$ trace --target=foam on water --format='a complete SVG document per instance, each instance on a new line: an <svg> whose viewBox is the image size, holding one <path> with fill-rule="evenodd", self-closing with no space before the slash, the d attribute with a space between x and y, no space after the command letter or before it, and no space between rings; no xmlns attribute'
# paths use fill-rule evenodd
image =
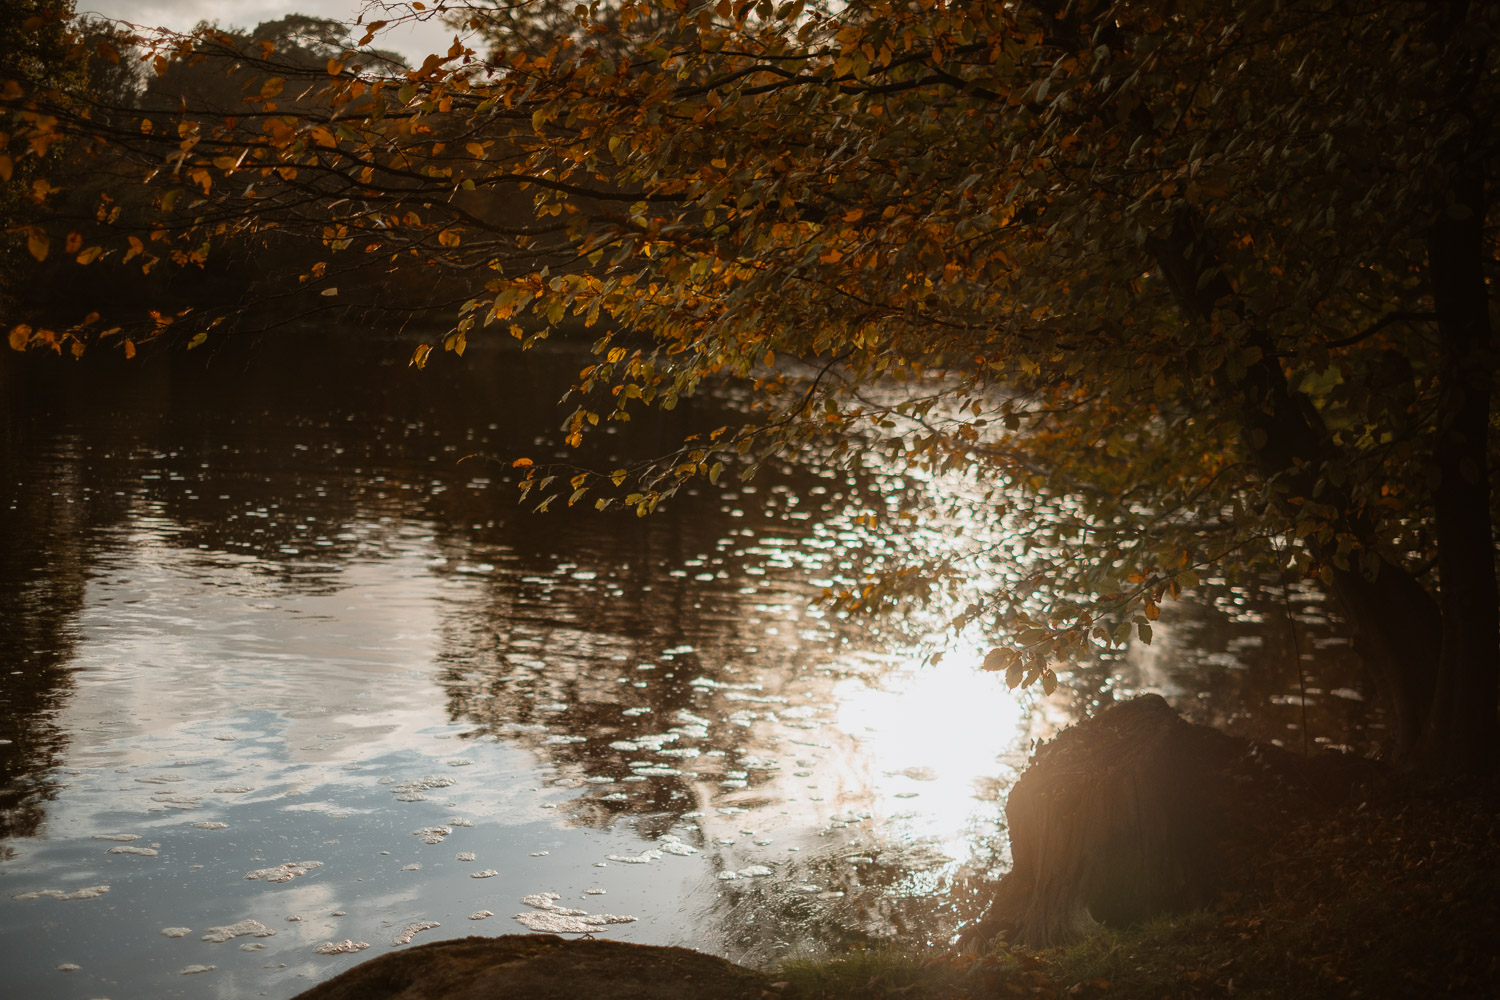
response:
<svg viewBox="0 0 1500 1000"><path fill-rule="evenodd" d="M208 932L202 936L200 940L217 943L221 943L242 936L251 936L261 938L274 936L276 931L256 920L247 918L234 924L208 928Z"/></svg>
<svg viewBox="0 0 1500 1000"><path fill-rule="evenodd" d="M393 940L392 944L396 946L409 944L415 935L425 930L436 928L442 925L436 921L418 921L407 925L403 929Z"/></svg>
<svg viewBox="0 0 1500 1000"><path fill-rule="evenodd" d="M613 854L607 855L607 860L628 864L646 864L663 856L663 850L649 849L639 855L630 856Z"/></svg>
<svg viewBox="0 0 1500 1000"><path fill-rule="evenodd" d="M54 889L45 889L32 892L13 895L11 899L20 900L29 900L43 898L49 898L61 900L71 900L97 898L110 891L109 885L101 885L79 889L71 892Z"/></svg>
<svg viewBox="0 0 1500 1000"><path fill-rule="evenodd" d="M337 955L355 953L371 947L368 942L346 939L340 942L326 941L319 944L313 949L315 953L321 955Z"/></svg>
<svg viewBox="0 0 1500 1000"><path fill-rule="evenodd" d="M284 883L303 875L317 868L323 867L324 863L320 861L305 861L301 862L289 862L273 867L256 870L246 874L245 880L261 880L274 883Z"/></svg>
<svg viewBox="0 0 1500 1000"><path fill-rule="evenodd" d="M539 911L515 914L513 918L533 931L548 933L589 933L612 924L633 922L638 918L627 915L601 914L590 914L582 910L558 906L555 901L561 897L552 891L524 896L521 901Z"/></svg>

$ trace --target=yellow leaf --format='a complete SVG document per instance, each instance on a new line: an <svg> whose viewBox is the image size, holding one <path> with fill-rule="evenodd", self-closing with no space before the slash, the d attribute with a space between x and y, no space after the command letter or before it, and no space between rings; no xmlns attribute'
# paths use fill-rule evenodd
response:
<svg viewBox="0 0 1500 1000"><path fill-rule="evenodd" d="M321 126L316 126L311 129L310 133L315 142L320 146L327 148L335 148L338 144L333 134L328 128Z"/></svg>
<svg viewBox="0 0 1500 1000"><path fill-rule="evenodd" d="M413 355L409 364L420 369L424 368L432 349L432 345L428 344L419 344L414 351Z"/></svg>
<svg viewBox="0 0 1500 1000"><path fill-rule="evenodd" d="M321 295L327 297L332 297L337 295L338 291L337 287L330 287L323 289L320 293Z"/></svg>
<svg viewBox="0 0 1500 1000"><path fill-rule="evenodd" d="M326 68L329 75L339 75L343 69L343 63L336 58L331 58L327 61Z"/></svg>
<svg viewBox="0 0 1500 1000"><path fill-rule="evenodd" d="M207 340L207 332L199 332L191 338L188 344L188 349L193 349L199 346Z"/></svg>
<svg viewBox="0 0 1500 1000"><path fill-rule="evenodd" d="M85 351L85 346L82 341L74 340L70 346L70 352L75 359L80 358Z"/></svg>
<svg viewBox="0 0 1500 1000"><path fill-rule="evenodd" d="M854 223L859 221L865 213L864 209L857 209L849 210L843 217L845 222Z"/></svg>
<svg viewBox="0 0 1500 1000"><path fill-rule="evenodd" d="M981 669L988 671L998 671L1007 669L1017 658L1014 650L997 647L989 651L984 658Z"/></svg>
<svg viewBox="0 0 1500 1000"><path fill-rule="evenodd" d="M50 247L50 242L46 235L39 229L32 228L28 230L28 250L36 260L41 261L47 257Z"/></svg>
<svg viewBox="0 0 1500 1000"><path fill-rule="evenodd" d="M131 236L127 238L131 248L126 253L123 259L124 263L130 261L131 259L144 251L144 245L142 241L136 237Z"/></svg>
<svg viewBox="0 0 1500 1000"><path fill-rule="evenodd" d="M103 252L103 247L95 245L87 248L78 253L75 259L78 264L83 265L88 265L98 258Z"/></svg>
<svg viewBox="0 0 1500 1000"><path fill-rule="evenodd" d="M17 351L25 351L33 328L26 324L21 324L11 329L8 340L10 348Z"/></svg>
<svg viewBox="0 0 1500 1000"><path fill-rule="evenodd" d="M264 99L268 99L273 98L281 93L285 84L285 79L281 77L273 77L265 82L260 89L260 96Z"/></svg>

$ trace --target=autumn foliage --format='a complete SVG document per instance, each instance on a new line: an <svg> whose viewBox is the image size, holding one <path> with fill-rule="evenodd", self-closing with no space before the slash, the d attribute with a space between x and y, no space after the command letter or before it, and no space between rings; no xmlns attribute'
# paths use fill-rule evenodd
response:
<svg viewBox="0 0 1500 1000"><path fill-rule="evenodd" d="M542 466L518 455L528 503L652 509L685 483L796 451L835 463L880 461L966 483L946 521L1004 527L1010 570L996 574L995 550L960 544L923 566L893 566L827 597L847 612L901 605L951 590L969 603L951 625L993 638L985 666L1051 689L1058 665L1151 633L1160 603L1209 574L1284 573L1316 579L1337 594L1395 714L1402 751L1479 770L1496 760L1497 642L1493 281L1497 8L1487 4L1359 2L872 2L847 5L628 0L612 5L413 3L403 18L445 17L455 44L402 71L371 51L387 21L357 24L346 41L291 46L206 28L193 36L136 35L123 44L74 31L57 50L73 61L135 59L156 81L156 106L123 110L86 87L15 72L4 84L3 178L26 166L31 204L49 206L70 163L109 165L87 225L60 226L40 214L11 228L32 256L89 269L211 268L220 249L269 240L302 248L298 286L310 301L347 299L360 273L427 274L447 292L416 303L447 327L412 358L418 368L481 337L540 338L569 323L589 326L595 358L580 374L564 416L569 442L651 406L671 408L709 381L744 380L755 390L749 422L696 438L656 461L621 470ZM6 324L14 349L125 350L174 326L209 338L235 305L228 300L150 314L82 317L45 329L20 315Z"/></svg>

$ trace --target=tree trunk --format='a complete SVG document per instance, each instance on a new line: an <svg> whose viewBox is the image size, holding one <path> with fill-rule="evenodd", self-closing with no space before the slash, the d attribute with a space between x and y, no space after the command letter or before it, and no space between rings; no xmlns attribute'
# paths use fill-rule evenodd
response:
<svg viewBox="0 0 1500 1000"><path fill-rule="evenodd" d="M1438 772L1489 773L1496 769L1500 735L1496 706L1500 696L1500 593L1497 589L1495 544L1491 519L1488 448L1494 344L1483 264L1484 179L1475 158L1459 150L1450 202L1434 224L1428 236L1429 271L1443 353L1435 462L1440 477L1435 499L1442 626L1435 694L1418 753L1423 767Z"/></svg>
<svg viewBox="0 0 1500 1000"><path fill-rule="evenodd" d="M1421 741L1430 715L1443 619L1438 603L1420 582L1403 568L1381 556L1378 572L1370 579L1358 567L1340 568L1335 542L1323 543L1313 536L1304 542L1317 559L1332 570L1332 587L1355 634L1355 643L1392 713L1400 757L1410 758ZM1331 438L1313 406L1290 387L1277 357L1277 346L1266 332L1251 326L1246 333L1247 345L1261 352L1238 379L1216 378L1215 388L1227 409L1241 422L1242 439L1263 477L1282 486L1273 494L1287 516L1296 518L1297 504L1316 495L1320 468L1335 456ZM1195 213L1181 212L1167 231L1147 244L1188 322L1211 323L1216 309L1233 302L1233 291L1221 273L1205 277L1217 265ZM1356 537L1367 550L1378 554L1371 525L1349 515L1353 507L1339 488L1325 482L1319 500L1341 511L1340 531Z"/></svg>

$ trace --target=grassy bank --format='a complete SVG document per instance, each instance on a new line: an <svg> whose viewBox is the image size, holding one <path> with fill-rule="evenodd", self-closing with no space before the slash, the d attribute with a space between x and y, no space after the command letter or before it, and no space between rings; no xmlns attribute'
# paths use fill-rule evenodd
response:
<svg viewBox="0 0 1500 1000"><path fill-rule="evenodd" d="M1017 996L1108 998L1143 1000L1213 997L1250 998L1500 997L1500 788L1477 789L1406 789L1391 791L1302 825L1230 878L1214 907L1128 929L1108 929L1068 947L1034 952L1000 947L976 958L893 950L862 952L829 961L790 963L779 971L791 994L807 1000L954 1000Z"/></svg>

